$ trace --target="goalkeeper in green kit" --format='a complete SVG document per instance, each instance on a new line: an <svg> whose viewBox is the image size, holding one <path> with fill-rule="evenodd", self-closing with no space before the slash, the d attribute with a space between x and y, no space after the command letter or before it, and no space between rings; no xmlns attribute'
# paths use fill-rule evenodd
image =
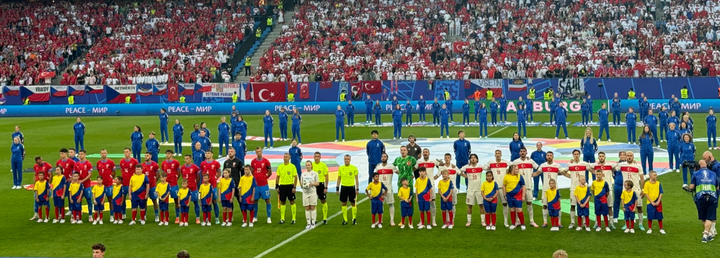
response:
<svg viewBox="0 0 720 258"><path fill-rule="evenodd" d="M408 149L403 145L400 149L401 157L397 157L393 163L394 166L396 166L399 172L398 185L398 189L403 186L401 183L403 179L407 179L410 187L410 191L412 192L412 188L414 175L413 173L414 167L417 161L415 157L408 156Z"/></svg>

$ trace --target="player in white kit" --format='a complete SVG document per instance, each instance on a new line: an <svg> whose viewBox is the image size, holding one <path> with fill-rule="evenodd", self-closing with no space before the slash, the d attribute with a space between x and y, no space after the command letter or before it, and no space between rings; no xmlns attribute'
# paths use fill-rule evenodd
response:
<svg viewBox="0 0 720 258"><path fill-rule="evenodd" d="M485 180L485 176L483 172L483 166L478 164L478 156L475 154L470 154L470 158L469 163L460 169L462 173L461 176L467 178L468 184L466 199L467 209L467 220L466 227L471 226L472 214L472 207L477 204L479 207L481 217L482 225L486 226L484 214L485 213L483 204L484 198L481 192L481 188L482 184Z"/></svg>
<svg viewBox="0 0 720 258"><path fill-rule="evenodd" d="M418 159L414 169L418 169L420 167L425 167L426 169L427 177L432 181L432 185L436 186L437 181L435 179L435 168L439 166L438 161L429 159L430 153L429 149L425 148L422 152L422 158ZM430 209L432 220L432 226L435 227L437 226L436 221L436 210L435 195L432 195L430 202ZM437 174L440 175L440 173Z"/></svg>
<svg viewBox="0 0 720 258"><path fill-rule="evenodd" d="M444 160L437 160L438 164L437 168L439 172L443 170L448 170L450 179L453 185L456 186L456 175L461 173L459 168L454 164L452 162L452 156L449 152L444 155ZM453 206L452 213L453 211L453 216L450 220L454 226L454 219L456 214L457 195L457 191L453 191L453 196L452 200ZM441 176L438 172L433 178L435 182Z"/></svg>
<svg viewBox="0 0 720 258"><path fill-rule="evenodd" d="M575 226L574 223L576 214L575 209L577 202L574 194L575 190L579 185L579 175L585 175L586 171L594 172L593 168L586 162L580 160L580 151L576 148L573 152L573 159L568 164L568 170L563 174L571 179L571 187L570 191L571 195L571 212L570 210L571 223L568 228L571 229Z"/></svg>
<svg viewBox="0 0 720 258"><path fill-rule="evenodd" d="M520 158L516 159L512 164L517 166L519 174L525 179L525 182L532 182L534 171L538 168L538 164L533 160L527 156L527 150L524 146L520 150ZM526 202L527 206L530 224L534 227L539 227L534 221L534 211L532 203L533 199L533 183L525 183L525 191L524 198Z"/></svg>
<svg viewBox="0 0 720 258"><path fill-rule="evenodd" d="M498 189L504 189L504 180L502 180L505 176L509 167L511 164L511 162L502 159L502 151L496 150L494 154L495 160L488 161L484 168L493 172L495 180L498 185ZM499 194L498 197L502 204L504 222L505 228L509 227L508 220L508 206L506 196L503 194Z"/></svg>
<svg viewBox="0 0 720 258"><path fill-rule="evenodd" d="M615 182L614 177L614 170L616 170L617 164L611 164L606 161L606 154L603 152L598 152L598 163L592 163L591 165L595 171L602 171L603 175L603 179L606 181L609 186L608 198L607 201L609 209L608 213L610 217L610 221L613 221L613 209L612 205L614 202L614 196L613 187ZM610 228L615 229L614 223L610 223ZM599 226L600 221L596 221L596 226Z"/></svg>
<svg viewBox="0 0 720 258"><path fill-rule="evenodd" d="M547 197L544 193L550 188L549 185L550 180L553 180L557 182L557 178L559 173L567 171L567 169L560 166L560 164L554 162L554 154L551 150L546 153L546 162L540 165L537 171L532 176L537 176L542 175L543 186L542 191L543 189L542 200L543 208L542 212L543 216L543 228L547 227L548 206L548 202ZM557 217L560 218L561 214Z"/></svg>
<svg viewBox="0 0 720 258"><path fill-rule="evenodd" d="M629 180L633 182L633 191L638 199L636 204L637 224L642 232L646 229L643 226L642 200L641 195L642 191L645 181L642 167L640 163L634 161L634 153L630 151L626 151L626 162L619 165L617 169L622 172L623 177L623 181ZM627 228L624 226L623 230Z"/></svg>
<svg viewBox="0 0 720 258"><path fill-rule="evenodd" d="M316 209L318 197L316 190L316 188L319 184L319 177L317 173L312 170L312 162L308 160L306 163L306 167L305 172L302 173L301 180L303 192L303 205L305 208L305 213L307 224L306 229L313 228L315 227L316 217L317 214Z"/></svg>
<svg viewBox="0 0 720 258"><path fill-rule="evenodd" d="M381 156L381 162L375 168L375 172L379 174L379 181L384 184L387 189L386 194L384 198L384 204L387 204L389 213L390 221L390 226L395 226L394 219L394 207L393 184L393 174L399 173L398 169L391 163L388 163L388 156L385 152ZM378 223L382 224L382 220Z"/></svg>

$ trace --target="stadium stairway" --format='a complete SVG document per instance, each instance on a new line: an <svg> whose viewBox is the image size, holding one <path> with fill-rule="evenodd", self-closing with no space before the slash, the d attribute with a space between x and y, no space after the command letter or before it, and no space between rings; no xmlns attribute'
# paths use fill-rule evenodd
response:
<svg viewBox="0 0 720 258"><path fill-rule="evenodd" d="M261 37L261 41L255 43L255 45L251 49L246 56L252 57L252 72L255 73L255 68L259 66L259 60L262 56L272 45L277 38L281 35L282 31L282 24L276 24L272 31L269 32L265 31ZM235 71L237 71L236 82L248 82L251 76L245 76L244 63L245 57L243 57L236 67ZM294 16L294 11L287 10L284 14L284 24L287 24L291 22Z"/></svg>

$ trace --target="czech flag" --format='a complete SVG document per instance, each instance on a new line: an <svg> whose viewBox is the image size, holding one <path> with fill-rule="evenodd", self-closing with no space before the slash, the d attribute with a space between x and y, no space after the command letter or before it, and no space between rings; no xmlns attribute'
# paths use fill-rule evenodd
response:
<svg viewBox="0 0 720 258"><path fill-rule="evenodd" d="M3 95L10 96L19 96L20 94L20 90L22 86L4 86L2 91Z"/></svg>
<svg viewBox="0 0 720 258"><path fill-rule="evenodd" d="M104 93L104 86L102 85L88 85L85 87L85 91L90 94L99 94ZM75 95L77 95L75 90L72 94ZM82 95L81 93L80 95ZM74 86L73 87L74 89Z"/></svg>
<svg viewBox="0 0 720 258"><path fill-rule="evenodd" d="M165 95L167 92L168 87L167 84L162 84L158 85L153 85L154 87L154 95Z"/></svg>
<svg viewBox="0 0 720 258"><path fill-rule="evenodd" d="M135 85L106 85L107 99L107 103L125 103L125 96L130 96L133 103L136 97L137 89Z"/></svg>
<svg viewBox="0 0 720 258"><path fill-rule="evenodd" d="M193 84L179 84L178 87L178 92L182 95L186 96L190 95L194 95L195 89L195 85Z"/></svg>
<svg viewBox="0 0 720 258"><path fill-rule="evenodd" d="M68 86L51 86L51 93L53 97L64 97L68 95Z"/></svg>
<svg viewBox="0 0 720 258"><path fill-rule="evenodd" d="M194 88L196 92L210 92L212 89L212 84L195 84L195 88Z"/></svg>
<svg viewBox="0 0 720 258"><path fill-rule="evenodd" d="M68 86L68 93L69 95L80 96L84 95L86 91L86 86L84 85L75 85L73 86Z"/></svg>
<svg viewBox="0 0 720 258"><path fill-rule="evenodd" d="M29 99L32 102L46 102L50 100L51 90L51 86L26 86L21 88L21 97Z"/></svg>
<svg viewBox="0 0 720 258"><path fill-rule="evenodd" d="M153 85L151 84L138 84L137 87L137 94L141 96L148 96L153 95Z"/></svg>

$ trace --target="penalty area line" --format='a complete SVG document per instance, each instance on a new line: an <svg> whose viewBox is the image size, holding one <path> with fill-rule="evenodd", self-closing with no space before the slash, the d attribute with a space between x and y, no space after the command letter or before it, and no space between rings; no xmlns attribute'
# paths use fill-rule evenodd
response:
<svg viewBox="0 0 720 258"><path fill-rule="evenodd" d="M489 134L489 135L486 136L489 137L499 132L504 130L505 129L509 127L507 126L503 126L505 127L498 129L500 130L494 131L495 132Z"/></svg>
<svg viewBox="0 0 720 258"><path fill-rule="evenodd" d="M302 231L296 234L276 245L254 257L257 258L263 257L266 255L283 246L297 238L312 230L312 228L308 229L305 229ZM338 216L342 214L342 211L340 211L328 217L328 221L329 221ZM356 203L356 206L370 199L366 197L365 198L361 200Z"/></svg>

